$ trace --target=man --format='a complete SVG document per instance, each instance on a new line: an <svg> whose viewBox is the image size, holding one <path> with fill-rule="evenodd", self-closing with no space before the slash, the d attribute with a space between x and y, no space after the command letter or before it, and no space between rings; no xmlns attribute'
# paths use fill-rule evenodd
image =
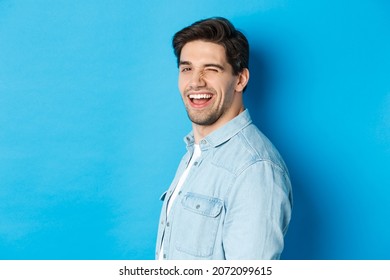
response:
<svg viewBox="0 0 390 280"><path fill-rule="evenodd" d="M278 259L284 247L284 237L291 217L291 187L287 169L281 157L271 143L253 124L248 111L244 107L242 95L249 79L248 61L249 57L249 47L246 37L224 18L211 18L197 22L175 34L173 41L174 52L178 59L179 75L179 87L193 130L185 139L187 150L179 166L175 177L169 189L161 198L164 201L161 214L156 249L156 259Z"/></svg>

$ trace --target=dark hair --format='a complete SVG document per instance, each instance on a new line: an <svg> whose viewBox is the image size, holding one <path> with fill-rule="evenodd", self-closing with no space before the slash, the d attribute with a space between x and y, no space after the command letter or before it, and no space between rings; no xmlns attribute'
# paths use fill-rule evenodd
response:
<svg viewBox="0 0 390 280"><path fill-rule="evenodd" d="M244 68L248 68L249 56L249 45L245 36L233 26L229 20L221 17L216 17L198 21L176 33L173 38L172 43L178 64L179 64L181 51L186 43L197 40L201 40L218 44L225 48L228 63L232 66L234 75L241 73Z"/></svg>

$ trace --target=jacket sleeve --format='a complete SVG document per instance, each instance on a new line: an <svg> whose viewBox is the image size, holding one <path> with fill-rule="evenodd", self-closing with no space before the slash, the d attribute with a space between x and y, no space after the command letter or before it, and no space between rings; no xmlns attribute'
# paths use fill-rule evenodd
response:
<svg viewBox="0 0 390 280"><path fill-rule="evenodd" d="M223 232L223 245L226 259L279 259L284 246L284 235L287 230L291 215L292 205L291 183L287 172L278 166L271 162L262 160L254 163L243 170L236 178L229 192L227 200L225 204L226 210L225 222Z"/></svg>

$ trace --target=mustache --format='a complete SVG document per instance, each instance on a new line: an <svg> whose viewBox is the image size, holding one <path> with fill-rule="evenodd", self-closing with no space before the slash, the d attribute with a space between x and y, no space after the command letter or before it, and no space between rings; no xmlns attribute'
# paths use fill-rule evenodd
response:
<svg viewBox="0 0 390 280"><path fill-rule="evenodd" d="M214 94L216 94L216 90L212 88L208 87L196 87L190 86L189 88L185 89L184 94L187 95L191 93L204 92L208 92Z"/></svg>

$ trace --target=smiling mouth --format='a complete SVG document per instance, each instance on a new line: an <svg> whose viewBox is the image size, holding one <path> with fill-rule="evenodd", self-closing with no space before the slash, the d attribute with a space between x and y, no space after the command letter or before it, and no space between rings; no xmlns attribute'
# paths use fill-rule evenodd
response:
<svg viewBox="0 0 390 280"><path fill-rule="evenodd" d="M188 95L188 97L190 100L192 106L196 108L201 108L207 106L210 100L212 99L213 95L211 94L206 94L202 93L204 94L192 94Z"/></svg>

